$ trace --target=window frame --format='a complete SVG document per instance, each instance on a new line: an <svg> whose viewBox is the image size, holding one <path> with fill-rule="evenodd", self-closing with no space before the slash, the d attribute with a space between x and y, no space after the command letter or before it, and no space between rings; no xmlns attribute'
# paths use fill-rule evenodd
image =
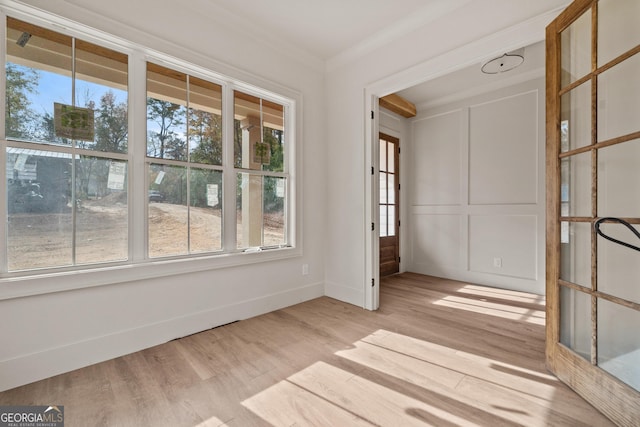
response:
<svg viewBox="0 0 640 427"><path fill-rule="evenodd" d="M181 59L26 5L12 3L0 5L0 30L5 30L8 16L123 53L128 56L128 73L129 149L126 155L128 166L128 260L122 261L8 272L6 250L1 251L0 300L54 292L211 270L298 257L302 255L301 216L300 180L296 174L300 161L302 95L296 91L278 84L230 67L192 51L181 48ZM146 62L151 62L220 85L222 89L223 143L223 218L235 217L235 175L245 170L233 168L233 123L234 91L239 91L283 105L287 148L285 164L287 179L286 208L286 224L287 246L267 249L257 252L249 252L235 248L235 235L236 221L223 220L222 251L150 259L148 252L148 205L146 167L155 160L146 156ZM10 144L15 146L16 142L2 139L0 157L0 176L6 177L6 147ZM6 220L8 213L6 184L5 180L0 187L0 212ZM4 58L0 66L2 75L6 76L6 40L0 45L0 53ZM0 228L0 244L7 245L7 226ZM5 124L3 119L0 123L0 135L4 138ZM0 94L4 96L6 88L3 77ZM0 114L4 117L5 102L0 104ZM115 153L101 153L101 157L110 156ZM93 155L88 149L85 155ZM228 75L212 70L221 70Z"/></svg>

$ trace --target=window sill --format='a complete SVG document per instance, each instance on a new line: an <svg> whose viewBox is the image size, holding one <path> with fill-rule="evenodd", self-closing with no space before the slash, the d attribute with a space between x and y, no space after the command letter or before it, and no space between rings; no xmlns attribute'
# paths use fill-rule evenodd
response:
<svg viewBox="0 0 640 427"><path fill-rule="evenodd" d="M287 247L253 252L230 253L196 258L147 261L143 263L103 267L97 267L93 266L85 269L61 272L53 272L0 279L0 301L24 297L118 284L142 280L241 266L287 259L301 256L301 250L294 247Z"/></svg>

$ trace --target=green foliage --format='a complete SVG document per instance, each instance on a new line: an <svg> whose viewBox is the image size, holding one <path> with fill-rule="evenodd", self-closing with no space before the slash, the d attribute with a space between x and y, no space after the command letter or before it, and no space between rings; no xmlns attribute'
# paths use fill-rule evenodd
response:
<svg viewBox="0 0 640 427"><path fill-rule="evenodd" d="M100 99L100 103L95 115L95 140L96 142L95 149L99 151L122 153L127 153L128 133L128 115L126 102L117 103L115 94L109 89Z"/></svg>
<svg viewBox="0 0 640 427"><path fill-rule="evenodd" d="M190 155L191 162L195 163L215 165L222 165L222 119L220 115L205 112L200 110L190 109L188 133L190 146L195 146Z"/></svg>
<svg viewBox="0 0 640 427"><path fill-rule="evenodd" d="M7 62L6 65L6 106L5 119L6 133L7 137L30 139L36 135L38 124L38 115L31 107L28 95L37 93L39 75L37 71L30 68Z"/></svg>

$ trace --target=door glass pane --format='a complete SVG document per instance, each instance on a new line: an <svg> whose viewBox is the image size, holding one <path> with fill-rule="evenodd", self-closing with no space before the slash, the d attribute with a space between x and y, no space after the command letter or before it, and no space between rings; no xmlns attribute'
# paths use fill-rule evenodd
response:
<svg viewBox="0 0 640 427"><path fill-rule="evenodd" d="M603 369L612 374L635 389L640 391L640 333L640 312L599 298L598 303L598 365Z"/></svg>
<svg viewBox="0 0 640 427"><path fill-rule="evenodd" d="M591 96L591 82L588 81L561 96L561 152L569 151L578 148L590 145L592 141Z"/></svg>
<svg viewBox="0 0 640 427"><path fill-rule="evenodd" d="M640 43L640 27L639 23L640 11L640 3L636 0L600 0L598 3L598 66L602 66L627 51L633 48Z"/></svg>
<svg viewBox="0 0 640 427"><path fill-rule="evenodd" d="M598 150L598 213L600 217L610 216L626 218L640 217L640 168L639 164L640 156L640 139L618 144Z"/></svg>
<svg viewBox="0 0 640 427"><path fill-rule="evenodd" d="M598 236L598 290L617 297L640 303L640 271L639 252ZM599 228L604 234L618 240L640 247L640 240L622 224L614 223L602 223ZM640 231L640 226L635 225L635 229Z"/></svg>
<svg viewBox="0 0 640 427"><path fill-rule="evenodd" d="M396 220L396 207L393 205L389 205L388 208L388 219L387 232L388 236L395 236L396 232L395 222Z"/></svg>
<svg viewBox="0 0 640 427"><path fill-rule="evenodd" d="M395 198L395 175L391 174L388 174L388 203L390 204L394 204L396 203Z"/></svg>
<svg viewBox="0 0 640 427"><path fill-rule="evenodd" d="M569 84L586 75L591 71L591 9L589 9L579 18L561 33L561 86L564 87Z"/></svg>
<svg viewBox="0 0 640 427"><path fill-rule="evenodd" d="M560 290L560 342L587 360L591 360L591 297L587 294L565 287L561 287Z"/></svg>
<svg viewBox="0 0 640 427"><path fill-rule="evenodd" d="M380 150L379 154L380 158L380 171L388 171L387 164L387 142L384 140L380 139L379 141L380 145L379 150Z"/></svg>
<svg viewBox="0 0 640 427"><path fill-rule="evenodd" d="M8 234L7 251L9 271L72 265L72 238L73 230L71 196L72 192L71 185L72 160L70 154L8 147L6 153L7 189L8 224L7 229Z"/></svg>
<svg viewBox="0 0 640 427"><path fill-rule="evenodd" d="M388 171L392 173L396 172L395 171L395 144L389 142L388 147L388 157L387 155L388 161Z"/></svg>
<svg viewBox="0 0 640 427"><path fill-rule="evenodd" d="M381 172L380 175L380 198L379 203L382 204L386 204L387 202L387 195L388 191L387 184L387 173Z"/></svg>
<svg viewBox="0 0 640 427"><path fill-rule="evenodd" d="M568 243L561 243L560 266L560 279L571 282L591 289L591 223L568 223ZM566 227L565 222L561 223Z"/></svg>
<svg viewBox="0 0 640 427"><path fill-rule="evenodd" d="M640 131L640 77L640 53L604 72L598 76L598 142L635 132Z"/></svg>
<svg viewBox="0 0 640 427"><path fill-rule="evenodd" d="M388 236L388 222L387 209L387 205L381 205L380 208L380 234L379 232L380 237L384 237Z"/></svg>
<svg viewBox="0 0 640 427"><path fill-rule="evenodd" d="M562 159L561 166L561 199L563 210L562 214L565 216L591 216L591 153L582 153Z"/></svg>

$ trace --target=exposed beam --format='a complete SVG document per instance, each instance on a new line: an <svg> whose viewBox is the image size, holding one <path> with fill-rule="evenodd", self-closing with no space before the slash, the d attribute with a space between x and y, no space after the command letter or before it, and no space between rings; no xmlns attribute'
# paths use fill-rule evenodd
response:
<svg viewBox="0 0 640 427"><path fill-rule="evenodd" d="M416 106L412 103L407 100L396 94L391 94L386 96L379 99L379 104L380 106L400 115L406 118L411 118L416 116Z"/></svg>

